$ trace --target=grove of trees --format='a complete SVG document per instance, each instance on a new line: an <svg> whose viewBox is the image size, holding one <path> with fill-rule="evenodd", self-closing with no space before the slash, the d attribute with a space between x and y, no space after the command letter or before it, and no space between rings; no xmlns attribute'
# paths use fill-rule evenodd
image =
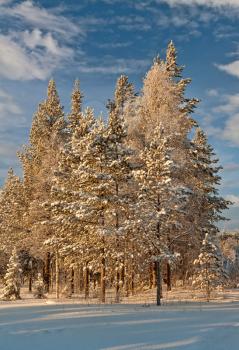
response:
<svg viewBox="0 0 239 350"><path fill-rule="evenodd" d="M0 241L1 277L9 273L8 258L21 261L21 284L28 282L30 291L35 280L38 295L55 291L57 297L81 293L88 299L93 289L101 302L105 302L107 290L114 290L115 302L119 302L122 295L129 296L145 288L157 287L157 305L161 303L162 283L166 283L169 291L176 279L188 281L196 274L194 261L207 247L205 241L216 242L219 231L217 223L225 219L223 213L230 203L219 195L220 176L219 172L221 168L204 132L192 116L199 101L195 98L187 98L184 93L191 80L182 77L183 68L177 64L177 52L171 41L167 49L165 61L157 56L145 77L139 94L126 76L120 76L117 81L113 99L107 105L108 116L95 116L92 108L82 109L83 97L78 80L74 86L71 98L71 112L66 115L61 104L54 80L50 80L46 99L40 103L33 117L28 144L18 152L23 174L21 179L10 169L0 195Z"/></svg>

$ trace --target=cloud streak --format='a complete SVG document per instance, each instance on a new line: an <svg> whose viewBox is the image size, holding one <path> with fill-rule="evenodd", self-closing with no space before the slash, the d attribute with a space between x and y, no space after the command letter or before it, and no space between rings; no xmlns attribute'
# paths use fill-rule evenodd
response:
<svg viewBox="0 0 239 350"><path fill-rule="evenodd" d="M47 78L55 68L61 64L66 59L70 59L74 53L70 48L64 47L60 47L56 40L52 38L51 34L47 34L44 36L39 32L34 31L32 32L26 32L8 35L0 35L0 76L7 79L14 80L27 80L38 79L43 80Z"/></svg>
<svg viewBox="0 0 239 350"><path fill-rule="evenodd" d="M51 76L52 72L60 67L66 62L73 60L74 55L74 51L69 45L72 38L77 35L83 36L84 32L79 25L74 24L71 20L62 15L59 8L55 8L47 10L34 4L32 1L27 0L15 5L6 5L6 2L0 2L0 17L9 18L8 31L0 34L0 77L12 80L31 80L35 79L44 80ZM11 19L16 19L20 25L17 30L12 30L13 23ZM25 29L27 24L28 30L21 30L22 25Z"/></svg>
<svg viewBox="0 0 239 350"><path fill-rule="evenodd" d="M219 69L226 72L227 73L234 76L239 78L239 60L236 60L228 64L223 65L219 64L216 65L218 69Z"/></svg>
<svg viewBox="0 0 239 350"><path fill-rule="evenodd" d="M168 5L172 6L183 5L192 6L197 5L201 6L214 7L222 7L229 6L239 8L239 5L238 0L159 0L158 2L170 4Z"/></svg>
<svg viewBox="0 0 239 350"><path fill-rule="evenodd" d="M225 140L229 142L231 146L239 147L239 111L238 113L239 107L239 94L232 95L224 95L220 96L220 100L224 103L212 109L213 114L218 113L222 114L221 116L226 120L222 129L218 127L214 127L209 124L209 129L211 132L210 134L219 138Z"/></svg>
<svg viewBox="0 0 239 350"><path fill-rule="evenodd" d="M75 35L80 34L84 35L84 33L79 26L75 24L68 18L62 15L59 8L55 8L46 10L45 8L35 5L31 0L27 0L13 6L1 8L1 15L3 16L14 17L27 24L40 29L53 32L58 33L66 37L71 37Z"/></svg>
<svg viewBox="0 0 239 350"><path fill-rule="evenodd" d="M23 116L23 111L21 107L15 101L13 97L6 92L4 90L0 89L0 127L2 131L3 131L5 127L9 127L11 125L15 127L25 126L26 122L25 118Z"/></svg>
<svg viewBox="0 0 239 350"><path fill-rule="evenodd" d="M93 73L104 74L126 74L140 72L141 70L145 70L146 67L150 64L150 60L144 59L116 59L112 58L110 59L106 57L105 56L104 64L98 65L93 62L90 64L86 63L82 64L80 64L78 68L80 72L84 73L95 74Z"/></svg>

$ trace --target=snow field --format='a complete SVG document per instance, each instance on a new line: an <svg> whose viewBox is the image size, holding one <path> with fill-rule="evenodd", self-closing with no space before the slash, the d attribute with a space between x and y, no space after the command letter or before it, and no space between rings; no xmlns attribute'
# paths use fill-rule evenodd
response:
<svg viewBox="0 0 239 350"><path fill-rule="evenodd" d="M168 305L163 307L135 305L93 305L89 306L77 304L55 304L52 300L52 304L43 303L38 306L27 306L23 304L0 305L0 350L7 350L66 350L143 350L176 349L208 350L212 349L221 350L237 349L239 342L239 302L215 303L193 303Z"/></svg>

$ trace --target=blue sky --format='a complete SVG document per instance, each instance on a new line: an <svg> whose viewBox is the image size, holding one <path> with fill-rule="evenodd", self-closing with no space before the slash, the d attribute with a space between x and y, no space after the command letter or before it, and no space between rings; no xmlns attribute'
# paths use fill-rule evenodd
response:
<svg viewBox="0 0 239 350"><path fill-rule="evenodd" d="M56 80L59 93L66 112L69 110L69 99L74 79L79 77L85 98L83 103L94 107L97 113L105 110L105 103L111 96L117 77L123 73L127 74L139 92L142 85L142 80L153 59L158 53L163 56L168 43L172 38L179 52L179 62L185 66L184 76L192 78L192 83L187 92L189 96L198 97L201 101L195 116L208 135L210 142L214 147L223 167L221 193L228 198L233 200L234 204L226 215L232 220L224 225L227 230L239 228L239 51L239 0L112 0L22 1L0 0L0 183L3 183L7 170L11 165L20 175L20 170L16 152L27 140L32 117L38 103L45 97L47 82L52 76Z"/></svg>

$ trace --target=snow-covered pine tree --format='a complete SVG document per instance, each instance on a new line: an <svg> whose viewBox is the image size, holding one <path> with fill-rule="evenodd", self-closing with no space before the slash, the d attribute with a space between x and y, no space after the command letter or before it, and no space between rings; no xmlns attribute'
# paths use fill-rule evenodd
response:
<svg viewBox="0 0 239 350"><path fill-rule="evenodd" d="M190 83L190 79L185 79L179 78L179 72L181 75L182 67L177 66L176 59L176 50L171 42L168 48L166 61L161 60L158 56L154 61L152 66L145 76L142 93L138 98L140 107L136 118L138 121L133 118L127 122L132 123L139 129L139 134L142 134L142 146L144 146L156 126L162 123L166 135L171 135L170 140L170 145L174 146L174 156L181 154L181 159L185 150L188 135L196 122L192 119L191 114L198 103L198 99L189 99L184 96L187 85Z"/></svg>
<svg viewBox="0 0 239 350"><path fill-rule="evenodd" d="M150 142L152 134L155 128L162 124L165 136L168 137L168 146L171 150L171 158L174 162L174 171L172 175L172 181L175 187L184 187L186 192L192 191L189 174L191 170L189 151L190 147L190 134L196 123L191 114L194 110L198 102L198 99L188 99L185 95L186 88L190 82L190 79L181 79L182 67L177 65L177 58L176 49L171 41L168 47L165 61L157 57L145 77L141 95L135 98L134 105L137 112L126 118L131 135L131 140L127 141L136 149L136 160L140 160L137 156ZM183 258L184 256L193 231L191 217L180 214L177 219L178 225L171 231L170 240L173 239L171 246L172 250L181 251ZM191 208L188 202L187 212L191 214ZM170 273L170 266L168 270Z"/></svg>
<svg viewBox="0 0 239 350"><path fill-rule="evenodd" d="M219 221L227 219L222 215L223 210L227 209L231 203L220 196L218 188L220 184L221 178L218 172L223 168L218 165L218 160L215 156L214 150L208 143L205 133L200 128L196 128L195 136L191 143L190 158L193 170L191 173L193 176L193 182L194 186L192 195L193 201L191 201L192 210L194 217L194 227L195 231L194 238L194 243L200 245L206 232L211 235L215 236L219 231L217 224Z"/></svg>
<svg viewBox="0 0 239 350"><path fill-rule="evenodd" d="M135 96L133 84L128 81L128 77L124 75L122 75L117 79L114 95L114 99L113 104L119 114L123 115L128 103L129 103L133 100Z"/></svg>
<svg viewBox="0 0 239 350"><path fill-rule="evenodd" d="M71 112L68 117L70 129L73 129L79 125L79 115L82 110L82 105L83 95L80 89L80 84L79 80L76 80L74 84L74 86L71 97Z"/></svg>
<svg viewBox="0 0 239 350"><path fill-rule="evenodd" d="M68 125L69 133L67 141L61 150L58 161L58 165L53 177L50 197L46 204L51 213L51 226L54 227L54 234L45 242L54 251L58 250L57 254L64 258L66 264L70 265L74 264L77 259L77 264L83 261L82 250L84 249L80 245L81 238L83 237L84 228L76 216L77 210L80 205L78 193L81 186L79 179L75 173L81 162L81 147L87 147L87 142L82 145L82 139L86 140L87 134L90 133L95 121L92 109L88 108L85 112L81 112L81 101L80 96L82 96L79 90L78 83L73 90L72 99L72 111L68 118L70 123Z"/></svg>
<svg viewBox="0 0 239 350"><path fill-rule="evenodd" d="M128 296L130 288L133 294L134 286L134 279L136 275L141 269L137 264L140 253L140 247L138 247L134 237L134 224L135 220L134 215L135 208L134 204L137 199L136 185L131 172L133 168L138 168L137 162L135 158L135 154L132 150L131 145L132 138L131 131L134 132L133 130L129 131L131 124L126 122L129 117L131 119L137 112L137 108L135 106L136 95L132 83L129 83L127 76L121 76L116 83L114 98L110 106L108 126L111 134L119 135L117 137L113 136L114 142L111 141L111 148L113 152L110 157L116 159L119 165L121 161L125 162L122 168L122 173L125 172L125 176L128 168L128 177L125 177L126 181L125 182L120 180L120 190L118 194L121 202L125 199L127 203L123 215L119 214L118 217L121 227L120 229L123 234L121 236L121 242L119 245L119 239L116 245L121 246L121 250L119 262L115 259L116 265L119 264L120 268L116 267L119 271L116 275L116 299L119 299L119 285L124 287ZM119 154L122 153L123 157Z"/></svg>
<svg viewBox="0 0 239 350"><path fill-rule="evenodd" d="M16 248L14 248L7 267L7 271L4 278L5 285L2 291L1 299L6 300L16 300L21 299L20 294L20 287L21 283L20 281L21 269L20 265Z"/></svg>
<svg viewBox="0 0 239 350"><path fill-rule="evenodd" d="M23 181L28 203L28 211L25 217L27 226L32 238L28 240L29 247L37 250L37 254L45 255L45 270L44 277L47 291L49 290L50 258L50 253L44 249L43 243L46 238L52 236L51 225L42 225L43 220L46 222L50 220L50 212L43 205L49 198L52 179L55 168L56 168L59 155L59 150L61 146L65 141L66 137L66 126L64 118L64 114L56 88L55 80L50 80L48 86L47 97L45 101L39 105L38 109L34 116L30 133L29 145L19 154L22 164L24 172L24 179Z"/></svg>
<svg viewBox="0 0 239 350"><path fill-rule="evenodd" d="M113 236L115 240L113 252L115 265L115 274L116 302L118 302L120 297L120 288L124 282L120 279L124 272L125 266L124 255L127 233L129 230L129 224L128 220L133 207L132 202L132 197L130 191L133 182L131 158L132 152L130 148L126 145L127 130L123 114L121 112L122 107L117 101L122 101L123 97L119 99L119 93L117 93L119 80L116 87L116 96L118 96L118 100L116 99L114 104L110 110L107 128L107 149L108 171L111 178L111 205L109 219L111 222Z"/></svg>
<svg viewBox="0 0 239 350"><path fill-rule="evenodd" d="M0 200L0 234L1 250L10 255L12 251L12 247L16 245L23 247L24 243L24 238L26 238L26 231L24 225L24 215L27 209L27 206L23 184L19 177L15 175L12 169L10 169L5 183L2 189Z"/></svg>
<svg viewBox="0 0 239 350"><path fill-rule="evenodd" d="M90 264L95 272L100 271L101 283L101 301L105 302L106 268L106 259L109 255L110 250L107 245L111 243L111 262L118 260L119 252L115 253L115 246L119 244L115 244L115 240L119 241L118 236L118 231L120 228L123 237L122 227L123 220L119 226L119 221L122 217L125 209L127 195L125 191L125 185L129 176L128 159L129 153L123 144L126 135L126 131L122 117L122 101L121 94L117 91L116 100L111 105L109 122L106 128L102 120L100 120L95 123L85 123L89 118L81 120L80 126L81 130L81 136L77 130L72 135L71 146L74 156L79 156L80 160L73 169L73 176L71 184L75 184L74 191L74 205L70 207L74 219L71 220L71 225L75 220L76 226L73 230L75 237L75 241L71 239L68 249L72 246L72 251L78 252L79 258L79 249L85 262L85 272L86 276ZM115 283L118 297L120 279L118 262L114 269L118 268L117 277ZM127 81L121 77L122 83L117 84L121 86L118 90L124 91L123 86L127 85ZM70 217L68 212L66 219Z"/></svg>
<svg viewBox="0 0 239 350"><path fill-rule="evenodd" d="M146 258L156 261L157 273L157 305L161 304L161 262L164 260L171 262L176 259L176 254L172 253L170 249L168 240L170 235L170 230L175 220L176 215L184 204L184 200L183 193L180 188L175 187L172 178L174 164L171 157L168 141L161 127L157 127L154 132L150 143L141 153L141 159L145 166L140 170L134 172L139 186L139 194L137 206L138 216L138 237Z"/></svg>
<svg viewBox="0 0 239 350"><path fill-rule="evenodd" d="M37 279L34 284L34 292L33 294L36 299L44 299L45 297L44 290L45 292L45 287L44 282L42 276L42 275L43 274L39 273L38 272Z"/></svg>
<svg viewBox="0 0 239 350"><path fill-rule="evenodd" d="M77 184L75 191L76 200L74 208L75 219L80 228L76 241L78 248L76 252L80 250L85 262L85 275L89 274L89 265L91 264L94 272L101 271L101 301L105 302L106 260L107 242L105 238L105 233L106 229L105 222L105 215L107 210L109 210L109 188L111 179L108 172L106 153L105 148L107 143L105 126L102 120L98 120L91 128L87 134L80 139L73 138L72 143L72 149L75 155L80 155L80 162L74 170L75 183ZM86 290L86 298L88 295L89 290ZM86 281L89 287L88 281Z"/></svg>
<svg viewBox="0 0 239 350"><path fill-rule="evenodd" d="M219 286L223 287L227 280L227 274L223 266L222 256L220 251L218 247L215 243L215 238L213 239L210 234L206 233L201 247L199 256L194 262L195 268L195 272L193 280L193 286L202 289L205 293L208 302L210 300L211 294Z"/></svg>
<svg viewBox="0 0 239 350"><path fill-rule="evenodd" d="M66 136L60 148L56 167L52 176L51 189L49 196L44 204L45 208L50 213L51 221L43 221L44 225L52 226L51 227L54 234L47 238L45 242L55 256L55 258L59 256L59 251L63 246L66 247L66 238L70 233L72 216L69 209L71 204L75 201L74 194L73 171L74 165L79 163L80 157L73 154L71 145L73 134L75 139L80 139L84 134L87 129L86 125L91 123L93 119L92 114L90 110L86 112L86 116L81 112L82 98L83 96L80 90L79 84L76 80L71 97L71 111L68 117L68 121L66 129ZM59 274L58 264L56 262L56 269ZM68 261L71 263L70 255ZM58 290L56 295L59 295ZM59 280L57 276L57 281Z"/></svg>

